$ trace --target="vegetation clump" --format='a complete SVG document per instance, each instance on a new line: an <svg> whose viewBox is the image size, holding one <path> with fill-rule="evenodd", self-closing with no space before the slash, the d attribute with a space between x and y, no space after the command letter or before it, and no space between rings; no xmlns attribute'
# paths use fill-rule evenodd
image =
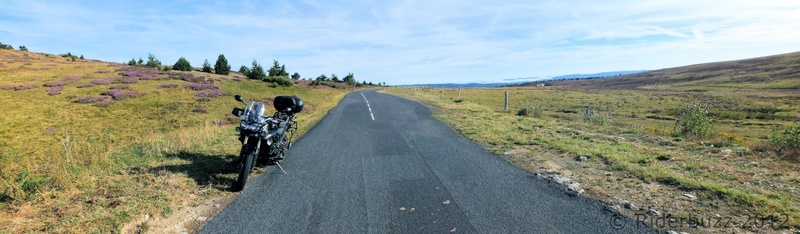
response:
<svg viewBox="0 0 800 234"><path fill-rule="evenodd" d="M693 103L693 105L687 106L685 111L681 113L681 114L676 121L675 130L672 132L681 136L693 136L705 139L711 136L713 127L712 124L712 119L709 113L709 109L708 105Z"/></svg>
<svg viewBox="0 0 800 234"><path fill-rule="evenodd" d="M601 112L595 109L589 108L589 106L585 106L581 114L584 122L588 122L597 125L606 126L610 125L612 121L611 116L610 114L605 112Z"/></svg>
<svg viewBox="0 0 800 234"><path fill-rule="evenodd" d="M172 68L173 70L186 71L191 71L192 69L192 67L188 61L184 57L180 57L178 61L174 64Z"/></svg>
<svg viewBox="0 0 800 234"><path fill-rule="evenodd" d="M540 107L535 106L532 102L528 102L526 106L518 110L517 115L520 116L529 116L531 117L538 118L541 116L542 108Z"/></svg>

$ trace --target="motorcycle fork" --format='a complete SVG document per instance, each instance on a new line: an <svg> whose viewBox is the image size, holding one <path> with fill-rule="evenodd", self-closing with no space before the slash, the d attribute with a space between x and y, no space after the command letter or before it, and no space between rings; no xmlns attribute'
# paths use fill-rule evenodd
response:
<svg viewBox="0 0 800 234"><path fill-rule="evenodd" d="M253 159L254 161L257 160L259 152L260 152L260 146L261 140L259 137L257 142L255 152L254 151L255 156ZM245 160L247 156L247 155L240 155L240 164L239 162L238 168L240 168L244 165L243 160ZM244 139L242 142L242 147L247 147L248 141L250 137L244 137ZM242 152L246 152L248 151L244 151Z"/></svg>

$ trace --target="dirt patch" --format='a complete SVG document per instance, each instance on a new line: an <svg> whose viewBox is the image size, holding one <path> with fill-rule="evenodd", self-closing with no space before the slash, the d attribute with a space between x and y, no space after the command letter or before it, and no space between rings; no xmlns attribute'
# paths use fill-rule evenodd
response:
<svg viewBox="0 0 800 234"><path fill-rule="evenodd" d="M201 201L198 205L187 206L165 217L154 217L148 214L144 215L122 227L121 232L126 234L141 233L197 233L201 227L220 211L236 198L238 194L232 194L228 196L217 196ZM195 200L191 198L189 200Z"/></svg>

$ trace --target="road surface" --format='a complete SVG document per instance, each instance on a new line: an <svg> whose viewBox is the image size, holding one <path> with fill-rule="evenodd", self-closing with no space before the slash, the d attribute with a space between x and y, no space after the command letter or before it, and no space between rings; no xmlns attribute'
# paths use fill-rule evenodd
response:
<svg viewBox="0 0 800 234"><path fill-rule="evenodd" d="M201 228L200 233L632 233L649 232L645 227L637 228L634 221L604 210L604 206L595 201L567 194L565 190L484 150L461 136L445 124L433 118L430 110L421 104L394 96L369 91L349 93L321 122L295 143L288 153L283 165L288 175L282 174L274 167L248 181L247 186L238 198Z"/></svg>

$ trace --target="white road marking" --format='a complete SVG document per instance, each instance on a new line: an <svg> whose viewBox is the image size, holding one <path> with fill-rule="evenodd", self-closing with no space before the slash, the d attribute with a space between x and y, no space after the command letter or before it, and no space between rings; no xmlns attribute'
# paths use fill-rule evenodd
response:
<svg viewBox="0 0 800 234"><path fill-rule="evenodd" d="M363 93L362 91L361 94L364 99L366 103L371 117L373 121L375 120L374 116L372 112L371 107L367 99Z"/></svg>

